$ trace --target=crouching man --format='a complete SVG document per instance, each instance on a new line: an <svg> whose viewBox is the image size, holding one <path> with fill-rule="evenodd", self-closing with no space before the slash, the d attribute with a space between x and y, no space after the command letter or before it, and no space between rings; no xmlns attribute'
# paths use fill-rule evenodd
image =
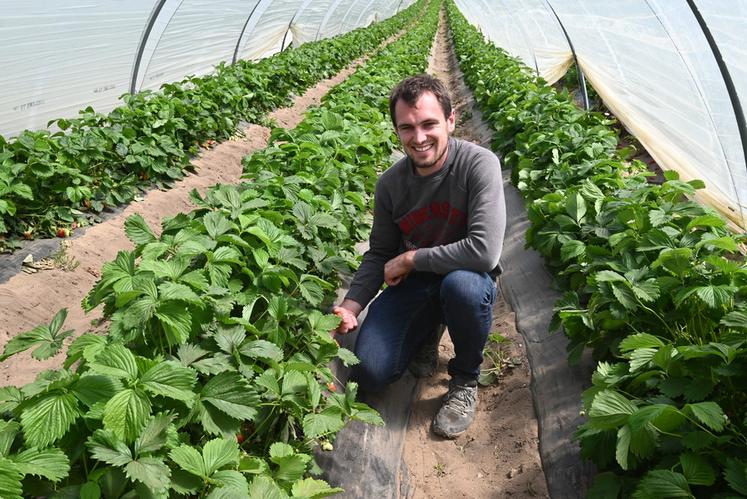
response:
<svg viewBox="0 0 747 499"><path fill-rule="evenodd" d="M384 281L388 286L372 303L358 336L355 351L361 362L354 369L352 376L364 391L378 391L399 378L409 366L414 375L430 375L435 368L442 324L446 325L456 353L448 363L449 389L432 425L433 432L444 437L454 438L466 431L473 420L477 404L477 383L483 350L492 323L492 309L497 293L495 279L500 272L499 264L505 229L505 205L499 160L490 150L449 136L455 127L455 117L447 90L439 80L427 75L418 75L403 80L392 91L389 104L392 121L406 156L381 175L376 185L374 217L369 249L365 254L346 297L333 311L342 319L337 333L344 334L356 328L359 313L375 297Z"/></svg>

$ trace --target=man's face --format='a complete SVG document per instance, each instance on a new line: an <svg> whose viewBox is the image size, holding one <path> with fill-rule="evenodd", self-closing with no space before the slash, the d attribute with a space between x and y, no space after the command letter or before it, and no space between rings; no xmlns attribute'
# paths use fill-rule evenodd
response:
<svg viewBox="0 0 747 499"><path fill-rule="evenodd" d="M446 159L449 134L455 129L455 116L453 110L448 118L444 118L444 113L434 93L426 92L416 101L415 106L410 106L404 101L400 99L395 106L395 113L396 131L405 151L417 169L417 173L425 175L435 172L442 167Z"/></svg>

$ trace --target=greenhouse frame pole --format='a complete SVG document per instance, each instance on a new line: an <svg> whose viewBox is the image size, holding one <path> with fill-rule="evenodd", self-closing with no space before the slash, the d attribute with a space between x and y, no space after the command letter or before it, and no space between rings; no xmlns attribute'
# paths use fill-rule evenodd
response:
<svg viewBox="0 0 747 499"><path fill-rule="evenodd" d="M694 0L686 0L703 32L708 42L720 71L729 96L736 119L746 165L747 165L747 125L745 121L745 117L736 88L734 84L726 64L715 40L702 15L695 4Z"/></svg>
<svg viewBox="0 0 747 499"><path fill-rule="evenodd" d="M552 6L549 0L545 0L545 2L553 13L563 32L570 47L577 70L579 83L582 94L584 108L586 111L590 109L589 97L587 92L585 78L582 70L580 67L574 46L569 35L555 10Z"/></svg>
<svg viewBox="0 0 747 499"><path fill-rule="evenodd" d="M133 67L130 89L130 94L135 94L138 75L140 66L147 41L158 17L167 0L160 0L154 7L140 41L137 52L135 61Z"/></svg>
<svg viewBox="0 0 747 499"><path fill-rule="evenodd" d="M257 2L250 13L243 26L240 34L237 41L232 60L232 64L235 64L237 61L238 53L242 39L249 22L254 14L258 6L262 3L261 0L257 0Z"/></svg>

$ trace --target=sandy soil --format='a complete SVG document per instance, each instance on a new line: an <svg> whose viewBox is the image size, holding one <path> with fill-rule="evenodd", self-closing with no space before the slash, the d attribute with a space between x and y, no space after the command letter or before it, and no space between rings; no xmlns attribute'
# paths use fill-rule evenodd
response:
<svg viewBox="0 0 747 499"><path fill-rule="evenodd" d="M420 394L414 403L404 449L403 460L407 468L410 487L408 497L414 499L437 498L526 498L549 497L538 449L538 428L530 390L530 370L523 339L516 329L514 314L507 303L499 296L494 309L493 332L499 333L508 340L500 345L492 344L491 348L498 353L501 368L498 382L479 389L479 405L475 420L467 432L455 440L441 439L430 432L431 422L448 387L447 362L453 355L453 346L446 333L440 345L439 369L436 375L420 382ZM453 135L487 146L492 135L474 105L472 95L464 84L445 26L442 21L433 51L429 71L443 80L451 92L457 119L457 129ZM494 367L488 358L482 368Z"/></svg>

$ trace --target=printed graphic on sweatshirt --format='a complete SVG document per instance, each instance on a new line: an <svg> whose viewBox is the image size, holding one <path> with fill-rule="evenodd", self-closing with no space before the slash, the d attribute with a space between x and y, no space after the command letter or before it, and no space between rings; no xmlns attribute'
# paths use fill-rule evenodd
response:
<svg viewBox="0 0 747 499"><path fill-rule="evenodd" d="M407 249L426 248L450 243L462 238L466 230L466 224L467 218L464 212L454 207L447 201L434 202L411 211L399 220L398 224L403 236Z"/></svg>

